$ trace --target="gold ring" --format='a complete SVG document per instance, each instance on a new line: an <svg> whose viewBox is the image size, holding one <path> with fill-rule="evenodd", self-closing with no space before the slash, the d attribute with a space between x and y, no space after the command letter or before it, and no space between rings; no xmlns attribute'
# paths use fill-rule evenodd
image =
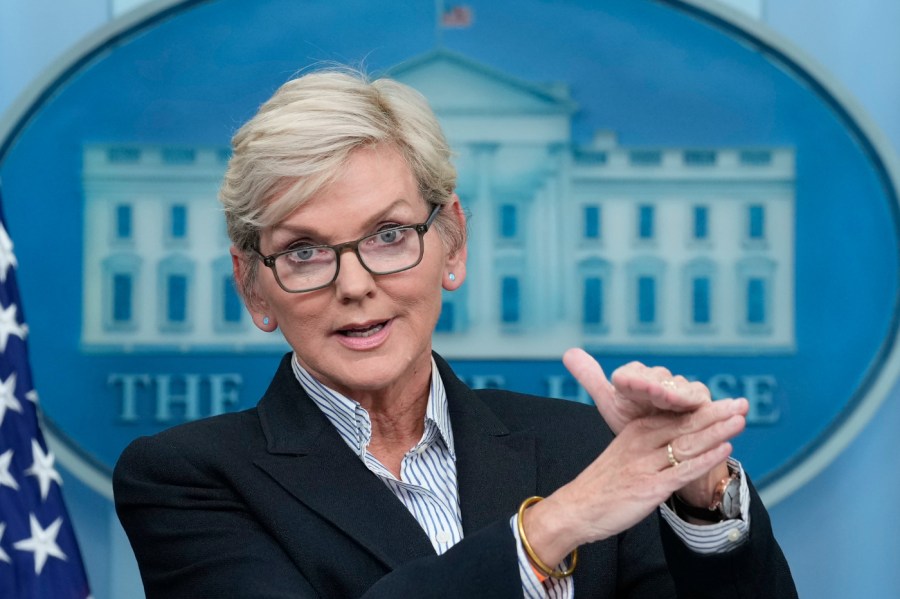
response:
<svg viewBox="0 0 900 599"><path fill-rule="evenodd" d="M667 443L667 455L669 463L673 467L677 467L681 462L675 457L673 448L671 443Z"/></svg>

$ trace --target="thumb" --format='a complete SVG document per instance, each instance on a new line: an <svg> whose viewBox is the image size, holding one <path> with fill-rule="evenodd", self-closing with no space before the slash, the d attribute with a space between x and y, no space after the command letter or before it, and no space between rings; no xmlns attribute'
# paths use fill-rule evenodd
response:
<svg viewBox="0 0 900 599"><path fill-rule="evenodd" d="M562 360L568 370L590 395L602 416L617 434L624 424L619 422L614 413L613 408L616 392L614 387L609 381L599 363L585 351L579 348L571 348L564 353Z"/></svg>

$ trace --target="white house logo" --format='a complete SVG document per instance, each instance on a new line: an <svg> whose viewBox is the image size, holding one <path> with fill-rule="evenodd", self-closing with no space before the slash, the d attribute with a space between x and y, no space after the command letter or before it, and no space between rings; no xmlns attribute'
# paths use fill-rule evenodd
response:
<svg viewBox="0 0 900 599"><path fill-rule="evenodd" d="M286 344L253 328L232 286L228 241L215 194L228 158L228 135L289 72L312 61L296 50L298 38L329 53L321 58L366 56L371 70L383 70L424 92L437 112L456 152L460 196L470 212L470 276L461 291L445 294L435 345L470 383L586 400L558 361L565 348L583 345L609 369L632 358L659 363L708 383L716 396L748 396L751 426L736 445L746 465L774 499L792 490L853 419L877 403L897 332L897 204L889 173L865 132L845 109L792 58L748 31L713 29L698 43L688 30L721 23L721 18L644 1L592 13L535 2L513 3L522 21L511 25L474 5L465 27L439 32L440 46L419 36L396 37L398 30L430 33L428 11L404 16L390 8L370 7L365 46L336 3L308 23L302 7L287 15L264 3L250 16L223 2L186 2L169 17L124 24L110 53L94 46L54 83L54 102L40 100L14 124L0 149L0 164L32 327L32 348L44 408L85 472L105 473L129 439L190 419L254 405ZM27 203L36 199L58 206L41 228L30 230ZM65 264L37 260L49 239L67 250ZM207 31L229 31L222 40L194 35L200 6ZM523 48L518 60L497 48L498 38ZM848 211L842 191L852 180L856 204ZM729 67L700 69L693 63L714 58ZM240 65L274 62L285 68L245 69ZM846 349L835 369L829 344ZM530 24L541 23L542 43L535 45ZM269 41L261 45L251 32L265 30ZM322 38L321 31L345 31L348 35ZM37 174L50 163L59 177ZM59 305L60 288L73 301ZM664 51L675 47L691 61ZM853 323L834 315L853 312ZM620 64L626 47L631 66ZM561 31L585 32L569 39Z"/></svg>
<svg viewBox="0 0 900 599"><path fill-rule="evenodd" d="M398 68L393 75L425 92L436 108L456 153L460 175L458 194L473 213L470 250L474 259L469 284L459 293L447 293L438 327L440 350L450 358L556 358L575 344L603 352L636 349L665 353L703 354L724 352L781 353L794 351L794 153L787 147L721 147L698 149L675 147L619 148L614 132L597 132L591 143L581 146L573 142L570 123L575 107L564 89L546 90L442 50ZM82 345L86 351L273 350L273 339L249 325L233 288L227 238L214 195L229 155L227 148L92 144L84 149L85 222ZM447 100L435 88L445 84L460 90Z"/></svg>

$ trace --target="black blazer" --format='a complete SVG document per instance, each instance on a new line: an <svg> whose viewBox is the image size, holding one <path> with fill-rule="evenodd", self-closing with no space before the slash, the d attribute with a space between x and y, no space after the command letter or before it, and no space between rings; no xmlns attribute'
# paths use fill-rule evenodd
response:
<svg viewBox="0 0 900 599"><path fill-rule="evenodd" d="M594 408L568 402L493 390L473 391L463 384L440 357L435 357L445 385L457 455L458 481L464 540L439 557L415 519L349 448L295 380L287 354L257 408L189 423L133 442L120 456L113 478L117 511L135 552L148 597L428 597L516 597L522 594L514 539L509 522L521 501L530 495L547 495L573 478L605 448L613 436ZM582 547L574 580L577 597L674 597L728 597L796 597L792 579L759 497L753 491L750 542L724 556L699 557L685 547L655 513L624 534Z"/></svg>

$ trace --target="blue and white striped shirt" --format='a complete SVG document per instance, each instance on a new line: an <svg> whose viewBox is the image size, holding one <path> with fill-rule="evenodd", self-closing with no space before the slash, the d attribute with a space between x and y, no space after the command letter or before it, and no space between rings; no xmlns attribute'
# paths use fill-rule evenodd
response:
<svg viewBox="0 0 900 599"><path fill-rule="evenodd" d="M368 469L381 479L411 513L429 537L436 552L442 554L462 539L461 513L459 505L454 446L443 384L433 362L430 393L426 411L423 438L403 457L399 481L368 449L371 438L371 423L368 412L358 403L323 385L311 376L294 358L292 362L295 375L307 393L333 425L350 448L365 464Z"/></svg>
<svg viewBox="0 0 900 599"><path fill-rule="evenodd" d="M463 538L456 472L456 457L445 389L436 365L432 359L432 374L422 439L403 457L399 480L368 451L371 435L371 422L368 412L357 402L327 387L312 377L299 363L295 355L292 361L293 370L302 387L335 428L343 440L376 476L382 480L413 516L428 536L436 552L441 555ZM680 520L663 505L663 516L687 545L696 551L704 553L725 551L743 541L750 526L746 513L749 503L749 492L742 474L741 501L745 521L727 521L713 526L694 526ZM542 583L538 580L521 545L514 515L509 522L516 540L521 581L525 598L569 599L575 595L573 578L557 579L551 578ZM739 523L741 530L740 538L735 535Z"/></svg>

